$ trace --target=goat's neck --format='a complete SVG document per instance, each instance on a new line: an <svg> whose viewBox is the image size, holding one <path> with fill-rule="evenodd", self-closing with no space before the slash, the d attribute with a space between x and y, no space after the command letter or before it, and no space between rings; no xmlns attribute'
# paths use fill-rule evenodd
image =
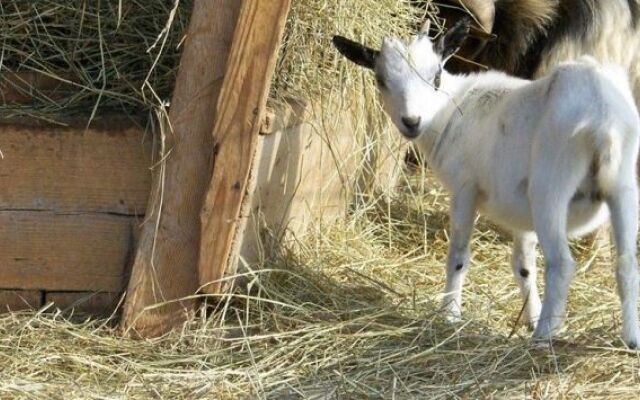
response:
<svg viewBox="0 0 640 400"><path fill-rule="evenodd" d="M462 111L459 107L468 91L478 81L478 75L454 75L443 71L441 88L441 92L447 94L450 98L446 105L436 112L432 120L418 140L418 144L426 156L429 163L433 152L440 140L447 130L451 125L452 120L462 115Z"/></svg>

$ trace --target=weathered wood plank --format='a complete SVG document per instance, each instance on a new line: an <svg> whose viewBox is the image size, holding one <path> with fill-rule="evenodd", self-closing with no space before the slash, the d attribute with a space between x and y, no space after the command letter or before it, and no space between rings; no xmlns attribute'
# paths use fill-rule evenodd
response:
<svg viewBox="0 0 640 400"><path fill-rule="evenodd" d="M151 174L149 170L151 159L149 140L143 142L143 130L129 127L119 130L49 127L30 127L11 124L0 124L0 149L4 157L0 160L0 209L105 212L131 215L144 213L150 190Z"/></svg>
<svg viewBox="0 0 640 400"><path fill-rule="evenodd" d="M66 312L89 314L93 316L110 316L115 310L121 298L121 293L103 292L45 292L45 304L53 303L54 307Z"/></svg>
<svg viewBox="0 0 640 400"><path fill-rule="evenodd" d="M42 292L37 290L8 290L4 289L0 291L0 313L12 311L11 312L27 310L35 310L41 307Z"/></svg>
<svg viewBox="0 0 640 400"><path fill-rule="evenodd" d="M273 243L263 246L263 231L280 246L292 245L305 234L310 225L330 222L336 218L346 215L354 187L353 180L361 158L355 156L363 147L353 131L354 121L352 110L342 110L337 107L331 112L325 112L327 104L308 104L302 101L289 100L288 106L277 107L272 124L272 133L261 136L256 167L256 183L249 220L241 238L240 265L256 266L269 254L264 251L275 248ZM318 126L323 128L320 133Z"/></svg>
<svg viewBox="0 0 640 400"><path fill-rule="evenodd" d="M183 49L180 66L169 114L173 131L167 135L167 148L172 149L163 169L156 169L154 188L163 187L161 212L158 190L154 189L156 196L150 200L147 210L148 221L144 227L134 262L123 315L123 326L145 336L159 335L180 324L188 315L188 311L193 308L193 301L172 302L145 312L146 307L168 300L174 300L195 293L198 287L197 267L200 238L200 210L211 174L213 159L213 140L211 136L217 102L241 2L237 0L196 0Z"/></svg>
<svg viewBox="0 0 640 400"><path fill-rule="evenodd" d="M249 176L254 159L261 122L291 0L273 0L268 2L244 1L240 12L226 74L217 109L217 116L213 131L216 152L213 174L202 210L201 221L202 227L199 268L199 280L205 292L214 293L220 290L220 280L223 276L233 252L235 236L241 226L240 213L243 206L249 202Z"/></svg>
<svg viewBox="0 0 640 400"><path fill-rule="evenodd" d="M116 292L123 290L125 269L131 250L133 217L116 216L96 214L59 214L52 212L0 211L0 284L4 287L15 289L76 290L91 290Z"/></svg>
<svg viewBox="0 0 640 400"><path fill-rule="evenodd" d="M62 96L65 91L69 91L74 86L63 81L41 73L31 71L27 71L16 73L3 73L3 75L0 81L0 104L25 103L31 102L35 96L44 96L54 99ZM66 78L72 78L69 74ZM65 75L64 71L61 75Z"/></svg>

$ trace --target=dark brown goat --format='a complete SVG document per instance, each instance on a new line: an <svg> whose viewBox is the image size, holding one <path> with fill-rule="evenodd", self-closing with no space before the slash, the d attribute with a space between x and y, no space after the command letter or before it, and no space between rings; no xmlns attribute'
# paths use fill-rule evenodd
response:
<svg viewBox="0 0 640 400"><path fill-rule="evenodd" d="M574 59L587 53L599 60L617 63L624 67L629 75L637 104L640 104L640 33L637 28L640 17L640 0L436 0L431 3L440 11L438 17L444 21L446 27L450 26L466 14L471 14L476 19L476 29L472 33L472 40L468 41L458 54L458 58L449 64L449 69L460 72L477 70L479 64L525 78L534 79L543 75L550 68L563 61ZM416 1L416 4L426 5L425 1Z"/></svg>

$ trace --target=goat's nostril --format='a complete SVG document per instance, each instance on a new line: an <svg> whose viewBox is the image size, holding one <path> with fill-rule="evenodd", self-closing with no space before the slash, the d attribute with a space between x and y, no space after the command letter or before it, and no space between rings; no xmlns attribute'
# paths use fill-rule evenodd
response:
<svg viewBox="0 0 640 400"><path fill-rule="evenodd" d="M402 117L401 119L403 123L406 127L410 129L414 129L418 127L420 123L421 119L419 116L412 116L410 117Z"/></svg>

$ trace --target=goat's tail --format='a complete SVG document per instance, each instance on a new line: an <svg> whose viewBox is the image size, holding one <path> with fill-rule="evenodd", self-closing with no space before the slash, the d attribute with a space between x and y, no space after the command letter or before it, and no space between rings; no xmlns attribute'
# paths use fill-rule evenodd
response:
<svg viewBox="0 0 640 400"><path fill-rule="evenodd" d="M623 141L625 133L616 127L608 127L610 128L600 132L596 139L596 153L594 158L592 167L595 174L598 185L603 192L610 192L615 188L618 178L623 155Z"/></svg>

